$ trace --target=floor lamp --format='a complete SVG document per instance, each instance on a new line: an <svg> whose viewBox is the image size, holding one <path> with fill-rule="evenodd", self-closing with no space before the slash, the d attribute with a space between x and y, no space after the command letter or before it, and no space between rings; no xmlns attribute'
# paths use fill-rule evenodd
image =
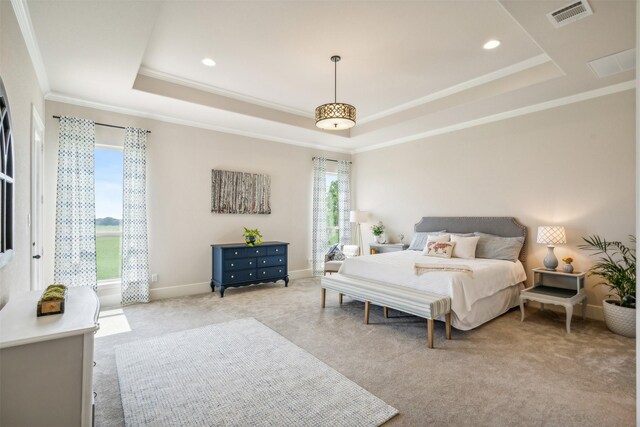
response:
<svg viewBox="0 0 640 427"><path fill-rule="evenodd" d="M361 228L361 224L367 222L368 216L368 212L364 211L354 210L350 212L350 223L357 223L356 236L356 240L359 246L358 254L361 255L363 254L363 246Z"/></svg>

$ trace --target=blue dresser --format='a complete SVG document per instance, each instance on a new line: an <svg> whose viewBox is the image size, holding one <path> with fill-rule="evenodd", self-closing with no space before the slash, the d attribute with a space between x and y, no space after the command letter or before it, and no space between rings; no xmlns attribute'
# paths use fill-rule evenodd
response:
<svg viewBox="0 0 640 427"><path fill-rule="evenodd" d="M246 243L230 244L212 244L212 277L210 285L214 293L217 286L220 290L220 294L223 298L225 289L229 287L239 287L253 284L275 282L282 279L288 287L288 247L289 243L273 241L250 247Z"/></svg>

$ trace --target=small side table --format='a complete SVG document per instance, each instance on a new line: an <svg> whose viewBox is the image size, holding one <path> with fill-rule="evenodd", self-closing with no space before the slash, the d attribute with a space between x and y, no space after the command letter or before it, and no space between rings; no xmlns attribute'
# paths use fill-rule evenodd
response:
<svg viewBox="0 0 640 427"><path fill-rule="evenodd" d="M524 307L524 302L527 300L539 302L543 311L545 304L550 304L563 306L566 311L566 325L567 333L570 333L570 326L573 313L573 306L578 303L582 302L582 316L584 320L586 314L587 300L584 288L586 272L565 273L561 271L549 270L542 268L537 268L532 270L533 276L533 286L521 291L520 298L521 321L524 321L525 314Z"/></svg>
<svg viewBox="0 0 640 427"><path fill-rule="evenodd" d="M406 250L409 246L408 244L400 243L395 244L383 243L385 244L377 243L370 243L370 254L374 254L392 252L401 251Z"/></svg>

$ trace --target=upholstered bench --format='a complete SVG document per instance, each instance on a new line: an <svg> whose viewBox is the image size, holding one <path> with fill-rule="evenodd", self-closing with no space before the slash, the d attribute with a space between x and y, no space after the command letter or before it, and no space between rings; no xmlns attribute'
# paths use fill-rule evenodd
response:
<svg viewBox="0 0 640 427"><path fill-rule="evenodd" d="M444 316L446 325L446 338L451 340L451 299L447 296L424 291L412 288L386 283L360 280L356 278L339 274L321 277L322 297L322 307L325 308L326 298L326 290L330 289L339 293L339 302L342 303L342 295L346 295L354 299L365 302L364 324L369 324L369 317L370 303L384 307L384 313L387 318L389 308L427 319L427 332L429 348L433 348L434 319Z"/></svg>

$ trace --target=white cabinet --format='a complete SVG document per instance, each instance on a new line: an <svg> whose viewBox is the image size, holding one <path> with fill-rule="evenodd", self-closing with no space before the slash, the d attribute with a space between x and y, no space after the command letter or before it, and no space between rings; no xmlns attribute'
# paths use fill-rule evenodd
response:
<svg viewBox="0 0 640 427"><path fill-rule="evenodd" d="M87 287L69 288L64 314L36 317L37 302L42 291L12 294L9 301L0 312L0 426L91 426L93 417L93 369L94 335L98 328L99 301L95 292Z"/></svg>

